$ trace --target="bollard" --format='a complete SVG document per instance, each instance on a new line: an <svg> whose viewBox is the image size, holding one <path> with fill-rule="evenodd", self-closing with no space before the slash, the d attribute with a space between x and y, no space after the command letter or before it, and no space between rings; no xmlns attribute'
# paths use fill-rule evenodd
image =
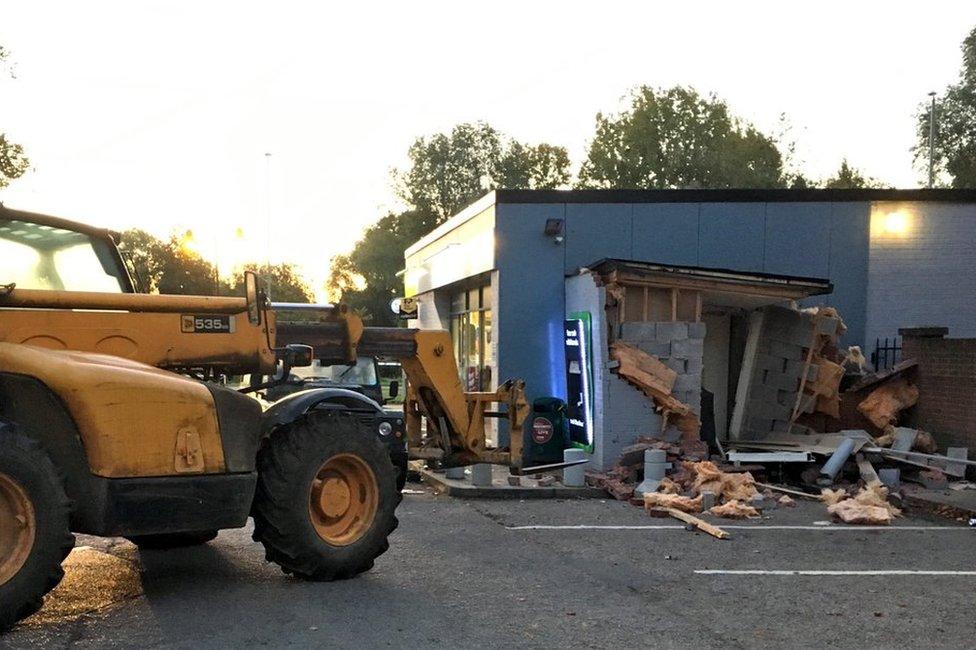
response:
<svg viewBox="0 0 976 650"><path fill-rule="evenodd" d="M644 452L644 480L639 484L635 490L635 495L642 497L646 493L651 493L655 492L665 476L666 470L670 467L665 450L655 449L646 449Z"/></svg>
<svg viewBox="0 0 976 650"><path fill-rule="evenodd" d="M490 487L492 484L492 467L490 464L482 463L471 466L471 483L476 486L485 487Z"/></svg>
<svg viewBox="0 0 976 650"><path fill-rule="evenodd" d="M465 467L457 467L447 468L445 473L445 477L449 479L462 480L465 478Z"/></svg>
<svg viewBox="0 0 976 650"><path fill-rule="evenodd" d="M585 478L584 471L585 463L581 463L570 467L563 468L563 484L568 487L584 487L585 483ZM586 451L576 448L568 448L563 451L564 458L564 462L578 461L586 459Z"/></svg>

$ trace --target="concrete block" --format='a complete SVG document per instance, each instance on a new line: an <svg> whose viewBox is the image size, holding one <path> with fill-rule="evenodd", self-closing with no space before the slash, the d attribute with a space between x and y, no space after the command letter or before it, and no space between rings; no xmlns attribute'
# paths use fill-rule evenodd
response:
<svg viewBox="0 0 976 650"><path fill-rule="evenodd" d="M900 488L900 468L886 468L884 469L879 469L877 472L879 479L889 490L894 491Z"/></svg>
<svg viewBox="0 0 976 650"><path fill-rule="evenodd" d="M672 341L688 339L688 323L679 321L673 322L660 322L656 323L656 339L660 341Z"/></svg>
<svg viewBox="0 0 976 650"><path fill-rule="evenodd" d="M447 468L445 472L445 477L449 479L459 480L463 480L465 477L465 467L453 467L451 468Z"/></svg>
<svg viewBox="0 0 976 650"><path fill-rule="evenodd" d="M656 339L656 323L652 322L626 322L621 324L620 335L621 339L625 341L652 341Z"/></svg>
<svg viewBox="0 0 976 650"><path fill-rule="evenodd" d="M687 373L687 360L672 357L662 361L668 366L668 367L680 375Z"/></svg>
<svg viewBox="0 0 976 650"><path fill-rule="evenodd" d="M688 337L691 339L704 339L706 336L706 322L696 322L694 323L688 323Z"/></svg>
<svg viewBox="0 0 976 650"><path fill-rule="evenodd" d="M747 412L750 417L755 417L772 420L775 419L784 419L784 414L788 414L791 410L790 407L774 402L751 400L747 404Z"/></svg>
<svg viewBox="0 0 976 650"><path fill-rule="evenodd" d="M959 478L964 478L967 466L965 463L947 461L944 470L946 474ZM946 451L946 456L950 459L957 460L968 460L968 447L948 447Z"/></svg>
<svg viewBox="0 0 976 650"><path fill-rule="evenodd" d="M751 389L749 396L749 401L758 401L772 403L781 403L779 398L781 391L775 388L769 387L760 383Z"/></svg>
<svg viewBox="0 0 976 650"><path fill-rule="evenodd" d="M482 463L471 466L471 483L476 486L483 487L492 486L492 467L490 464Z"/></svg>
<svg viewBox="0 0 976 650"><path fill-rule="evenodd" d="M765 353L771 356L794 361L801 361L804 357L803 347L797 345L793 345L779 341L773 340L769 340L765 342Z"/></svg>
<svg viewBox="0 0 976 650"><path fill-rule="evenodd" d="M802 361L794 361L790 360L786 361L784 365L783 374L800 379L802 375L805 364L805 359Z"/></svg>
<svg viewBox="0 0 976 650"><path fill-rule="evenodd" d="M701 375L681 374L676 377L673 391L682 392L687 392L700 393L701 387Z"/></svg>
<svg viewBox="0 0 976 650"><path fill-rule="evenodd" d="M702 374L704 367L703 359L699 358L693 359L688 359L686 363L686 374L700 376Z"/></svg>
<svg viewBox="0 0 976 650"><path fill-rule="evenodd" d="M701 358L703 355L703 345L704 341L701 339L684 339L682 340L673 340L671 344L671 356L675 358L690 359Z"/></svg>
<svg viewBox="0 0 976 650"><path fill-rule="evenodd" d="M769 370L781 373L784 372L789 361L781 357L773 356L767 353L760 353L756 355L755 366L758 370Z"/></svg>
<svg viewBox="0 0 976 650"><path fill-rule="evenodd" d="M702 499L702 508L703 512L706 512L717 504L717 496L715 492L711 491L704 490L700 492Z"/></svg>
<svg viewBox="0 0 976 650"><path fill-rule="evenodd" d="M645 353L660 359L668 359L671 355L671 341L663 341L665 342L651 340L651 341L645 340L637 342L637 347Z"/></svg>
<svg viewBox="0 0 976 650"><path fill-rule="evenodd" d="M774 421L770 418L765 418L747 415L744 428L749 431L758 433L767 434L772 431L773 423Z"/></svg>
<svg viewBox="0 0 976 650"><path fill-rule="evenodd" d="M764 385L778 390L795 391L799 390L799 382L798 378L783 374L770 371L764 371L762 382Z"/></svg>
<svg viewBox="0 0 976 650"><path fill-rule="evenodd" d="M771 428L772 432L779 433L786 433L791 431L791 425L788 418L782 419L777 419L772 422Z"/></svg>

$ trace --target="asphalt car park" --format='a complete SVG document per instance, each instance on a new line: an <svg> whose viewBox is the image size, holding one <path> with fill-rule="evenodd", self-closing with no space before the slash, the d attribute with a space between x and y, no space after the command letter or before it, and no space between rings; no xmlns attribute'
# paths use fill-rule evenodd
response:
<svg viewBox="0 0 976 650"><path fill-rule="evenodd" d="M265 559L247 529L226 531L206 546L174 551L140 551L124 540L83 538L68 562L66 579L40 612L0 639L1 646L51 648L197 648L253 645L269 647L609 647L835 647L857 638L861 647L891 647L910 637L946 647L972 647L976 626L970 613L976 578L976 530L957 522L906 516L890 527L855 527L829 522L823 505L809 502L775 510L763 521L715 521L733 535L726 541L688 530L678 521L650 518L640 508L609 500L461 500L438 496L412 483L398 512L401 525L373 570L349 581L311 584L287 577Z"/></svg>

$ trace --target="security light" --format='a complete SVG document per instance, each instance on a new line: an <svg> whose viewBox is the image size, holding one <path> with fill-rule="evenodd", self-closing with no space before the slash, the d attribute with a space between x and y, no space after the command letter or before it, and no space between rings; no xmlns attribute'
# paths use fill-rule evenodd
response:
<svg viewBox="0 0 976 650"><path fill-rule="evenodd" d="M551 218L546 220L544 232L546 236L552 237L555 243L559 244L563 241L563 237L562 233L563 229L563 219Z"/></svg>

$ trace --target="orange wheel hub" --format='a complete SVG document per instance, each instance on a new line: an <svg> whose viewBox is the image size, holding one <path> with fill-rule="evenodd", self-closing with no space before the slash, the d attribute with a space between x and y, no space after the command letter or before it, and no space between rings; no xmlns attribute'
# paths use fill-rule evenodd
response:
<svg viewBox="0 0 976 650"><path fill-rule="evenodd" d="M32 550L36 533L36 521L34 508L26 492L21 485L5 474L0 473L0 585L4 584L14 577L21 570Z"/></svg>
<svg viewBox="0 0 976 650"><path fill-rule="evenodd" d="M373 471L360 457L350 454L340 454L328 459L319 469L311 484L309 498L309 512L312 524L321 538L333 546L344 546L354 543L363 536L373 523L379 502L379 488Z"/></svg>

